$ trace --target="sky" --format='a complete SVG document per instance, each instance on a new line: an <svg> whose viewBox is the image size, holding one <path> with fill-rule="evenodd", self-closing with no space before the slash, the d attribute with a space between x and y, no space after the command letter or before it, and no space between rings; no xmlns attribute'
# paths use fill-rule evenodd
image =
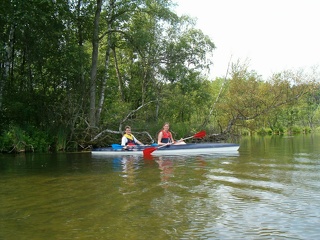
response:
<svg viewBox="0 0 320 240"><path fill-rule="evenodd" d="M303 69L307 71L316 66L320 67L320 0L174 0L178 5L175 9L178 16L184 14L196 19L197 23L196 27L202 30L204 34L208 35L216 46L213 55L213 60L214 64L212 68L209 76L216 77L224 77L227 71L229 62L235 62L239 60L249 65L249 70L254 70L264 78L268 78L274 73L280 72L286 70L299 70Z"/></svg>

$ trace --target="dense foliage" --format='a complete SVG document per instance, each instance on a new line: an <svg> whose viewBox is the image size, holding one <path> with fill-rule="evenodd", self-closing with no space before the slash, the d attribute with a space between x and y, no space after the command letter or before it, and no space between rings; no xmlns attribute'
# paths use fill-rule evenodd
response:
<svg viewBox="0 0 320 240"><path fill-rule="evenodd" d="M308 131L319 126L319 75L316 71L311 74L289 71L275 74L268 80L262 80L259 75L239 62L233 64L230 72L227 77L210 80L205 74L212 64L210 57L214 52L215 46L212 40L200 30L195 28L194 20L185 16L178 17L174 11L174 3L170 0L27 0L3 0L0 4L0 41L1 45L0 60L0 151L61 151L87 148L93 145L102 145L119 141L124 125L132 125L134 131L139 132L145 143L150 143L164 122L169 121L177 138L184 137L204 128L210 133L217 133L226 135L259 132Z"/></svg>

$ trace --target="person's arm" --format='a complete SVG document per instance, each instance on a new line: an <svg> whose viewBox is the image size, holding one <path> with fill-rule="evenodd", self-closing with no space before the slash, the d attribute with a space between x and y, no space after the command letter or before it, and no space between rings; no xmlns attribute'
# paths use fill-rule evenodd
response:
<svg viewBox="0 0 320 240"><path fill-rule="evenodd" d="M171 139L171 143L174 144L175 142L175 140L173 138L171 133L170 132Z"/></svg>
<svg viewBox="0 0 320 240"><path fill-rule="evenodd" d="M134 142L140 145L145 145L142 143L137 139L133 136Z"/></svg>
<svg viewBox="0 0 320 240"><path fill-rule="evenodd" d="M161 130L158 135L158 143L157 141L158 145L163 145L163 143L161 142L163 134Z"/></svg>
<svg viewBox="0 0 320 240"><path fill-rule="evenodd" d="M121 145L124 146L126 146L127 140L128 139L124 136L123 136L121 141Z"/></svg>

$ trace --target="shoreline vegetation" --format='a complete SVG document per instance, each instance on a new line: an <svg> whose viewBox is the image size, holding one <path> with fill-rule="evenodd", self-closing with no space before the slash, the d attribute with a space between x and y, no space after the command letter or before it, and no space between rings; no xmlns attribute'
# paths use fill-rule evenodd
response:
<svg viewBox="0 0 320 240"><path fill-rule="evenodd" d="M120 138L112 138L112 136L109 136L109 140L107 142L94 145L79 145L76 147L74 146L68 150L67 143L63 143L59 146L65 148L59 149L53 146L48 145L40 151L37 150L37 145L36 147L22 139L29 138L21 133L15 132L15 137L19 136L21 139L17 141L17 138L13 139L8 139L7 144L9 145L5 146L3 143L0 150L0 153L5 154L15 154L33 152L42 152L46 153L55 152L75 152L91 151L92 148L97 147L102 147L109 146L114 143L118 143ZM263 128L255 132L251 132L247 130L242 131L241 135L232 135L218 134L207 132L207 135L201 139L197 138L192 139L188 141L190 143L213 142L238 142L242 136L249 136L284 135L291 136L301 134L310 134L318 130L311 131L313 130L304 128L295 127L290 129L281 129L273 130L269 128ZM141 132L134 132L134 134L138 136L141 141L147 144L151 144L155 142L151 137L150 133L145 131ZM30 138L28 142L33 141ZM177 135L174 131L173 135Z"/></svg>
<svg viewBox="0 0 320 240"><path fill-rule="evenodd" d="M145 144L151 144L155 139L164 122L169 122L175 139L185 138L201 130L206 130L208 137L202 141L236 141L240 136L258 134L287 134L310 133L320 127L320 72L317 66L296 70L286 69L272 74L266 79L248 65L248 61L230 60L224 76L212 79L209 73L214 70L213 56L216 48L214 41L201 30L197 28L196 20L189 16L176 14L174 1L114 0L63 1L17 0L15 1L0 1L0 43L2 47L0 53L0 152L5 153L34 152L64 152L89 150L93 147L105 146L120 142L124 126L130 125L134 134Z"/></svg>

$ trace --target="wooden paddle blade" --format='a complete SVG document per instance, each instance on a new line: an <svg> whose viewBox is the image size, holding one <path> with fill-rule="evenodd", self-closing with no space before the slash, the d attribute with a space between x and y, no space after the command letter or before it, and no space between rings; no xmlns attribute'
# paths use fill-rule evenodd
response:
<svg viewBox="0 0 320 240"><path fill-rule="evenodd" d="M206 136L206 131L202 130L204 131L201 131L197 133L192 137L196 138L201 138Z"/></svg>
<svg viewBox="0 0 320 240"><path fill-rule="evenodd" d="M151 153L155 151L157 148L155 147L149 147L151 148L147 148L143 150L143 154L144 156L148 156L152 154Z"/></svg>

